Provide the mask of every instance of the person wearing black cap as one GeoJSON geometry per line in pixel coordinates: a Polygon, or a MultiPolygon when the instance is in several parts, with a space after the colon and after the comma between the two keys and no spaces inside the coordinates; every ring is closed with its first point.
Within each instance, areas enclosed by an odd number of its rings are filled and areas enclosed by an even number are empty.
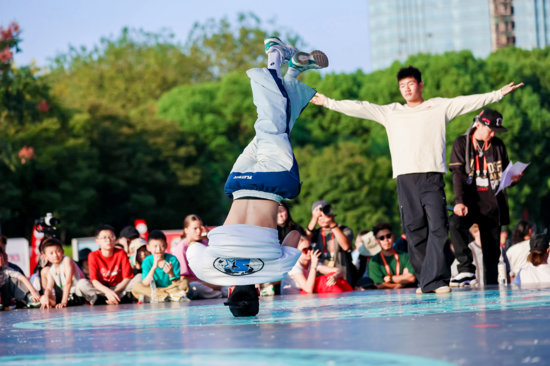
{"type": "Polygon", "coordinates": [[[411,65],[400,69],[397,74],[397,85],[406,104],[395,103],[379,105],[367,101],[335,100],[318,93],[311,99],[312,103],[350,116],[375,121],[386,128],[391,156],[393,176],[396,180],[398,197],[403,229],[408,245],[408,252],[419,283],[418,293],[450,293],[449,283],[451,271],[446,256],[448,245],[448,218],[443,176],[446,171],[446,127],[455,117],[481,108],[488,104],[500,101],[504,96],[513,92],[524,85],[512,82],[497,90],[487,93],[447,98],[436,97],[425,100],[423,96],[424,83],[420,70],[411,65]]]}
{"type": "MultiPolygon", "coordinates": [[[[496,196],[503,170],[508,166],[509,162],[507,151],[501,139],[495,137],[495,133],[508,131],[502,124],[503,119],[500,113],[491,109],[484,109],[474,119],[473,125],[469,128],[465,134],[458,137],[453,145],[449,167],[453,174],[453,185],[455,196],[455,205],[449,222],[451,239],[458,264],[458,275],[452,279],[450,285],[455,288],[465,286],[475,279],[475,268],[471,251],[468,246],[469,241],[468,230],[474,223],[478,224],[481,238],[485,284],[498,284],[498,272],[497,268],[501,252],[499,243],[501,226],[509,223],[509,209],[505,190],[501,190],[496,196]]],[[[520,180],[521,174],[512,178],[515,183],[520,180]]]]}
{"type": "Polygon", "coordinates": [[[264,43],[268,59],[268,68],[252,68],[246,73],[251,81],[252,97],[257,109],[257,119],[254,125],[256,135],[237,159],[226,181],[225,194],[234,201],[223,225],[208,232],[209,246],[196,242],[190,244],[186,254],[192,271],[200,279],[208,283],[221,286],[236,286],[227,300],[233,316],[255,316],[259,311],[258,295],[253,284],[279,281],[292,269],[301,253],[296,247],[300,237],[297,231],[290,232],[281,244],[277,230],[277,215],[280,202],[284,199],[292,199],[298,196],[301,188],[298,165],[294,156],[289,136],[297,119],[315,93],[313,89],[296,79],[297,74],[312,68],[317,69],[328,66],[328,59],[322,51],[299,52],[293,47],[283,43],[278,37],[269,37],[264,43]],[[280,65],[286,62],[290,64],[285,76],[281,78],[280,65]]]}
{"type": "Polygon", "coordinates": [[[520,270],[518,274],[512,283],[514,285],[519,285],[550,284],[550,265],[548,264],[549,248],[549,241],[547,235],[539,235],[530,239],[530,252],[528,258],[528,265],[520,270]]]}

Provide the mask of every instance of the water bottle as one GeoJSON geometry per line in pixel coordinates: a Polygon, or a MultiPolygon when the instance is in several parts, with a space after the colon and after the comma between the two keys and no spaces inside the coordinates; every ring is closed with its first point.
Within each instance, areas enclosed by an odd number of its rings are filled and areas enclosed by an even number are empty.
{"type": "Polygon", "coordinates": [[[499,286],[506,286],[508,282],[507,283],[506,265],[501,254],[498,265],[498,282],[499,286]]]}
{"type": "Polygon", "coordinates": [[[150,284],[151,302],[152,303],[158,303],[157,293],[157,289],[156,284],[154,280],[152,280],[150,284]]]}

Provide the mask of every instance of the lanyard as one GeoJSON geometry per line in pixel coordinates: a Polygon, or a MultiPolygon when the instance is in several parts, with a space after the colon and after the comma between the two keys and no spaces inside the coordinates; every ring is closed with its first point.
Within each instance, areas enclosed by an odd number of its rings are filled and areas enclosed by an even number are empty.
{"type": "MultiPolygon", "coordinates": [[[[390,268],[387,262],[383,253],[380,253],[386,271],[388,276],[392,276],[390,268]]],[[[397,252],[396,253],[395,251],[394,256],[396,260],[396,274],[394,275],[399,275],[400,273],[400,267],[399,256],[397,252]]]]}
{"type": "MultiPolygon", "coordinates": [[[[325,230],[323,229],[322,228],[321,232],[323,243],[324,252],[326,255],[327,251],[327,247],[326,243],[325,230]]],[[[334,248],[334,234],[331,230],[331,236],[329,240],[329,244],[330,244],[332,240],[332,245],[334,248]]],[[[333,251],[331,251],[330,254],[331,257],[333,257],[333,251]]]]}
{"type": "MultiPolygon", "coordinates": [[[[478,144],[473,135],[472,136],[472,143],[474,147],[474,149],[476,153],[476,176],[480,176],[480,172],[479,155],[483,156],[483,176],[487,176],[487,164],[485,155],[482,151],[478,152],[478,144]]],[[[487,141],[485,141],[483,150],[486,151],[488,150],[489,146],[487,141]]]]}

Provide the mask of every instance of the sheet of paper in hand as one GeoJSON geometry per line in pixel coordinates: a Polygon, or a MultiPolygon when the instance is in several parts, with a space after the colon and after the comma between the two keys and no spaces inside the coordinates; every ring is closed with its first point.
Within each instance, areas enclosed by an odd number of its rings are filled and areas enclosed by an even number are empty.
{"type": "Polygon", "coordinates": [[[508,187],[512,184],[512,177],[516,176],[521,174],[530,163],[525,163],[519,162],[513,163],[511,160],[508,165],[502,174],[500,181],[499,189],[496,191],[495,195],[496,195],[503,190],[508,187]]]}

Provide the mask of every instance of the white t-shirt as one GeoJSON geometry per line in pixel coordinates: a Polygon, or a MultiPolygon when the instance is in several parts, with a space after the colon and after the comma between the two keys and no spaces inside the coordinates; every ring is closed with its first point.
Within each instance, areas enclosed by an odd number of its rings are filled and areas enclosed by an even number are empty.
{"type": "Polygon", "coordinates": [[[324,107],[355,117],[371,120],[382,124],[386,129],[392,161],[393,177],[409,173],[446,172],[446,158],[445,154],[446,144],[446,124],[458,116],[479,109],[488,104],[496,102],[502,99],[502,93],[498,90],[489,93],[455,97],[456,98],[432,98],[413,108],[397,103],[385,105],[378,105],[364,101],[356,101],[346,100],[338,101],[328,98],[324,107]]]}
{"type": "Polygon", "coordinates": [[[513,283],[519,286],[522,285],[548,284],[550,284],[550,264],[541,264],[535,267],[532,263],[528,262],[526,266],[520,269],[513,283]]]}
{"type": "Polygon", "coordinates": [[[301,253],[298,249],[280,245],[278,238],[277,230],[258,226],[240,224],[238,225],[226,225],[218,227],[209,232],[209,247],[199,243],[191,243],[187,251],[187,259],[192,270],[198,278],[208,283],[223,286],[255,284],[280,281],[286,273],[291,270],[299,257],[301,253]]]}
{"type": "Polygon", "coordinates": [[[302,289],[297,282],[295,276],[300,273],[307,279],[309,274],[309,268],[304,268],[298,260],[292,269],[292,270],[286,273],[281,283],[281,294],[283,295],[300,294],[302,289]]]}
{"type": "Polygon", "coordinates": [[[525,240],[525,241],[517,243],[511,246],[506,252],[510,265],[510,274],[515,277],[521,269],[526,267],[529,262],[527,260],[530,251],[530,247],[529,240],[525,240]]]}

